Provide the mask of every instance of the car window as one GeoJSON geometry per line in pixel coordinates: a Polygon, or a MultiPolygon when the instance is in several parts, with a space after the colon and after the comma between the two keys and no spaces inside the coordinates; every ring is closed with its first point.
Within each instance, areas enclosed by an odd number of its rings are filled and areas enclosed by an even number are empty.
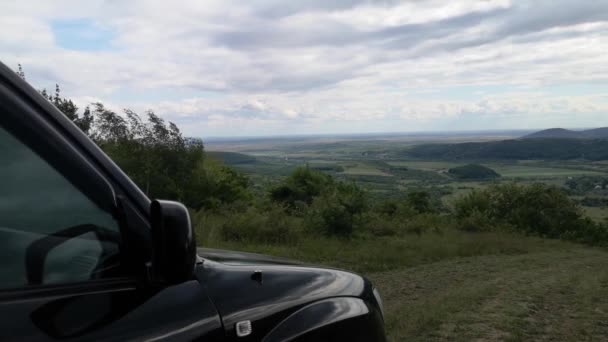
{"type": "Polygon", "coordinates": [[[26,145],[0,127],[0,288],[5,289],[32,285],[65,283],[112,276],[120,272],[119,248],[120,238],[118,223],[110,212],[102,209],[84,193],[26,145]]]}

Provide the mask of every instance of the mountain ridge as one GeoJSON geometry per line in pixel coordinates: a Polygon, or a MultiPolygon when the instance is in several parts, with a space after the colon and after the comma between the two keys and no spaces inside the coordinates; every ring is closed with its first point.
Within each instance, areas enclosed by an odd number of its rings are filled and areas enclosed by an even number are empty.
{"type": "Polygon", "coordinates": [[[583,130],[572,130],[561,128],[552,128],[543,130],[530,134],[524,136],[520,139],[534,139],[557,138],[580,139],[604,139],[608,138],[608,127],[601,127],[597,128],[583,130]]]}

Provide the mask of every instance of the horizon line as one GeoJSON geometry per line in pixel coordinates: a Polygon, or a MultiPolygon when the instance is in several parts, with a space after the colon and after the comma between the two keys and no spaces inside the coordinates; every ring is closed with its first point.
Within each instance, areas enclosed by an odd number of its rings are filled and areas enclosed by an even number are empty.
{"type": "Polygon", "coordinates": [[[598,128],[603,128],[601,127],[550,127],[548,128],[517,128],[495,129],[456,130],[439,130],[417,131],[397,131],[371,132],[329,133],[315,133],[293,134],[261,135],[235,136],[224,135],[201,137],[195,137],[208,141],[209,139],[218,141],[235,140],[264,139],[297,138],[331,137],[367,136],[388,136],[393,135],[397,136],[410,135],[441,134],[449,133],[454,134],[490,133],[524,132],[539,131],[553,129],[584,130],[598,128]]]}

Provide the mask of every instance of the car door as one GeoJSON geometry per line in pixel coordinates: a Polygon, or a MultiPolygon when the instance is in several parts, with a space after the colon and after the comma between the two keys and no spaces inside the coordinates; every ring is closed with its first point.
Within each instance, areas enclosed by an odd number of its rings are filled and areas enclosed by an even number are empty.
{"type": "Polygon", "coordinates": [[[152,253],[147,214],[131,195],[140,190],[115,181],[116,177],[100,166],[106,163],[79,143],[84,136],[75,136],[69,122],[62,122],[55,108],[40,101],[33,89],[8,73],[7,68],[0,64],[0,341],[58,340],[192,340],[196,339],[217,340],[223,337],[220,319],[204,288],[195,279],[171,286],[151,283],[146,272],[152,253]]]}

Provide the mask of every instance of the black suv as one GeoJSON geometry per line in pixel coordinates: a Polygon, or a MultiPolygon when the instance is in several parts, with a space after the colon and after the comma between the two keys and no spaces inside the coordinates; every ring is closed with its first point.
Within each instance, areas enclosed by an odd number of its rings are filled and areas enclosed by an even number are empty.
{"type": "Polygon", "coordinates": [[[378,293],[366,278],[345,271],[308,266],[286,260],[260,255],[201,248],[197,250],[187,208],[179,203],[149,199],[99,148],[68,119],[6,66],[0,64],[0,340],[124,340],[287,341],[385,341],[382,304],[378,293]]]}

